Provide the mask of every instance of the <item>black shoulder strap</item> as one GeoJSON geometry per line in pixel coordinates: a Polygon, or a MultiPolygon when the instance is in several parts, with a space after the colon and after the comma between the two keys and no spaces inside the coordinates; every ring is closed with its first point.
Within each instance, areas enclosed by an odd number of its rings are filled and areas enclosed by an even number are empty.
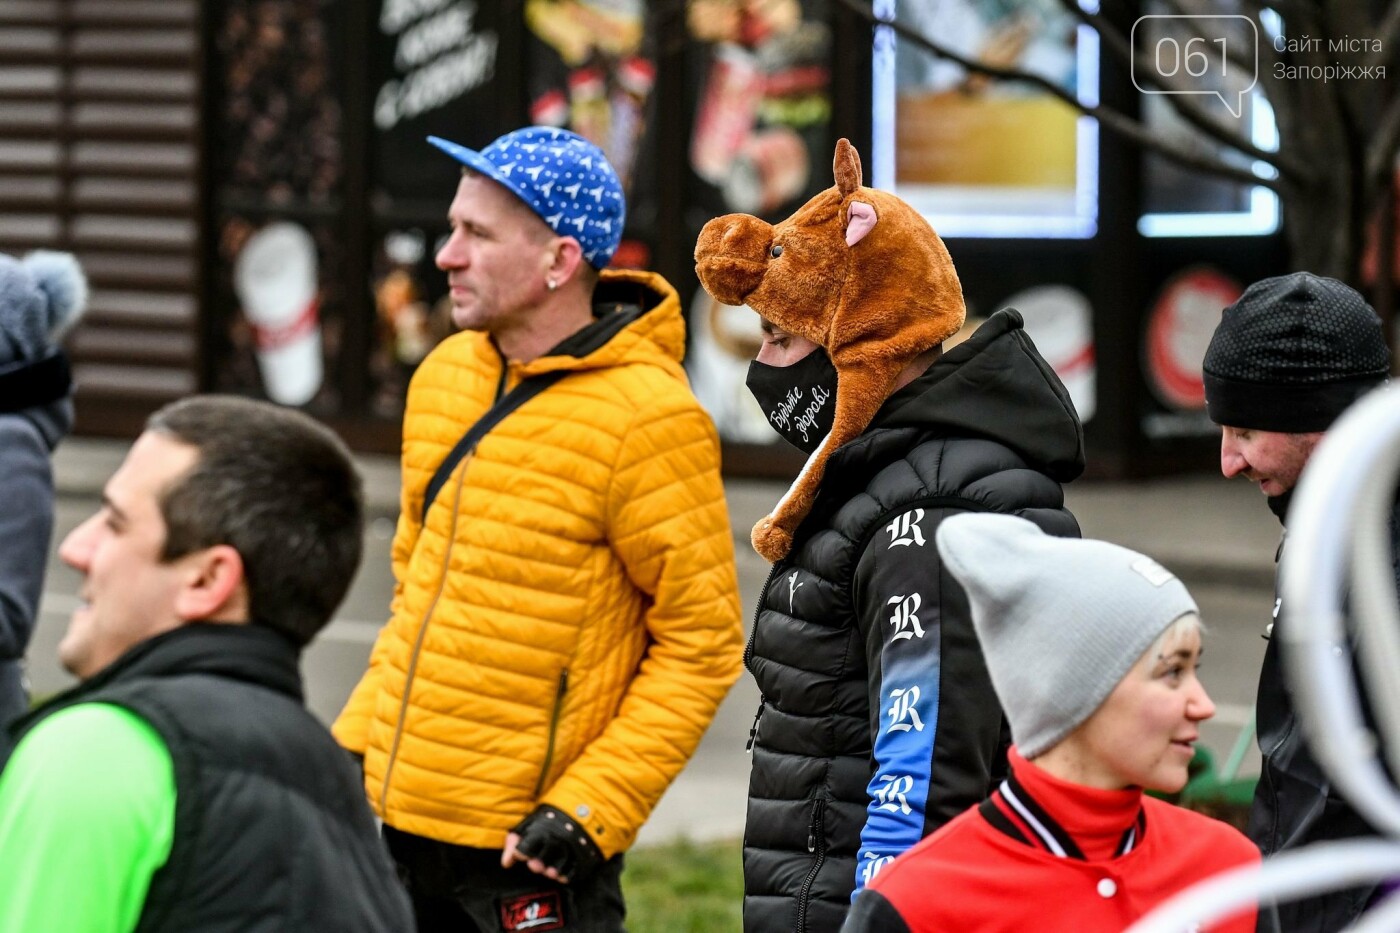
{"type": "Polygon", "coordinates": [[[426,516],[437,495],[458,464],[479,443],[483,436],[509,414],[556,382],[568,373],[563,370],[557,370],[523,380],[494,404],[460,439],[437,469],[426,489],[422,508],[421,519],[426,521],[426,516]]]}

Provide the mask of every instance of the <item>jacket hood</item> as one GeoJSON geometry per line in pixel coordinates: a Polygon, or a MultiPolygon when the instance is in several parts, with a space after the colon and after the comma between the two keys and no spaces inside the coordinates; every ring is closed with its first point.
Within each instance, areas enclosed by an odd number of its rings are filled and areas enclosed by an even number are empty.
{"type": "Polygon", "coordinates": [[[594,292],[595,322],[567,338],[544,355],[519,367],[522,378],[554,370],[579,371],[636,363],[655,365],[684,380],[685,327],[678,293],[664,278],[655,273],[631,270],[604,270],[594,292]]]}
{"type": "Polygon", "coordinates": [[[989,438],[1011,448],[1033,466],[1063,483],[1080,476],[1085,466],[1083,428],[1067,390],[1024,331],[1021,313],[1008,307],[989,317],[968,340],[948,351],[920,377],[890,396],[872,422],[872,428],[935,427],[946,433],[989,438]]]}

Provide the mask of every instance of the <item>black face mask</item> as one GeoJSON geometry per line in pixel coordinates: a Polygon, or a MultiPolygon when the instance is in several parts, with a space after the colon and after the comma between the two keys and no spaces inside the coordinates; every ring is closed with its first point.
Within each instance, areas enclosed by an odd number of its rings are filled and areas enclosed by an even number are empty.
{"type": "Polygon", "coordinates": [[[764,411],[770,423],[784,439],[806,453],[814,453],[833,426],[836,401],[837,373],[825,349],[818,347],[800,361],[785,367],[768,365],[755,360],[751,362],[746,381],[747,386],[764,411]]]}

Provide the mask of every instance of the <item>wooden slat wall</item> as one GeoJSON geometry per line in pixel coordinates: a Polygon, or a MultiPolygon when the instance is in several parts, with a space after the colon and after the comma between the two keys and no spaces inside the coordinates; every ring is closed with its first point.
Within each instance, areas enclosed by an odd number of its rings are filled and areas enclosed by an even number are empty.
{"type": "Polygon", "coordinates": [[[200,63],[198,0],[3,0],[0,4],[0,252],[21,253],[39,247],[76,252],[89,277],[93,291],[88,316],[70,340],[78,391],[79,430],[95,433],[132,434],[148,412],[167,400],[196,391],[198,370],[200,63]]]}

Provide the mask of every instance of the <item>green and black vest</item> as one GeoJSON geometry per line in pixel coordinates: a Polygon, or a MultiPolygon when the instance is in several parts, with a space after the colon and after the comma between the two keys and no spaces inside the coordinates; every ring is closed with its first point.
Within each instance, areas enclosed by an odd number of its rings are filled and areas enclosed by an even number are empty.
{"type": "Polygon", "coordinates": [[[151,724],[166,743],[174,764],[177,799],[173,845],[168,863],[154,875],[137,933],[215,931],[322,931],[378,933],[414,930],[411,908],[375,826],[359,777],[348,755],[304,706],[297,648],[273,630],[253,625],[195,624],[175,630],[138,645],[94,677],[51,701],[11,726],[14,743],[54,712],[78,703],[107,703],[127,708],[151,724]]]}

